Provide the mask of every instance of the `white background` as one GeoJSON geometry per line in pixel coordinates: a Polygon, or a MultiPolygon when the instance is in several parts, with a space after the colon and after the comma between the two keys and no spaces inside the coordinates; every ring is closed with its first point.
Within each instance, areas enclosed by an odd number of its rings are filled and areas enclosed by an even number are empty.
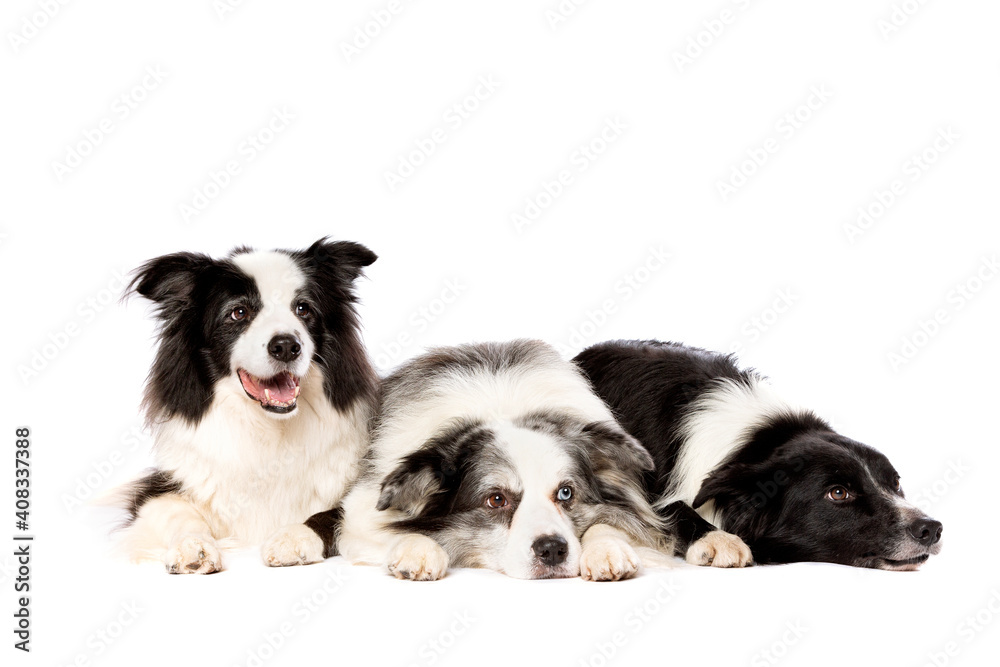
{"type": "MultiPolygon", "coordinates": [[[[12,452],[15,426],[29,425],[33,434],[32,654],[12,650],[13,549],[2,549],[5,654],[26,665],[234,664],[282,664],[649,664],[984,665],[997,657],[1000,601],[995,519],[998,283],[988,263],[998,250],[996,184],[1000,7],[990,2],[843,1],[587,2],[552,26],[555,2],[403,2],[384,28],[371,23],[388,2],[246,2],[220,15],[220,2],[5,2],[0,73],[2,132],[0,239],[4,324],[3,433],[12,452]],[[680,567],[621,583],[519,582],[491,572],[455,571],[438,584],[399,582],[371,568],[352,568],[339,559],[304,568],[265,570],[254,552],[238,553],[220,576],[180,577],[113,559],[107,534],[116,516],[74,502],[135,475],[150,462],[137,405],[153,352],[153,325],[143,302],[118,303],[121,273],[158,254],[182,250],[223,254],[235,245],[300,248],[325,235],[364,242],[381,256],[359,286],[366,341],[382,372],[430,345],[531,336],[574,348],[612,338],[656,337],[730,350],[851,436],[884,450],[902,473],[905,490],[945,524],[943,552],[918,573],[891,573],[809,564],[728,571],[680,567]],[[445,140],[392,190],[385,178],[433,135],[445,140]],[[245,141],[267,126],[276,108],[295,117],[249,160],[245,141]],[[234,159],[241,170],[224,188],[212,188],[212,177],[234,159]],[[554,200],[538,195],[565,169],[572,180],[554,200]],[[531,199],[542,211],[519,230],[512,219],[531,199]],[[848,235],[861,207],[875,213],[861,234],[848,235]],[[366,28],[376,35],[350,56],[343,50],[366,28]],[[597,139],[608,120],[622,129],[610,144],[597,139]],[[189,220],[196,192],[215,196],[189,220]],[[481,76],[498,84],[474,100],[481,76]],[[671,257],[647,267],[652,248],[671,257]],[[476,107],[457,123],[452,106],[476,107]],[[740,184],[724,198],[719,183],[740,184]]],[[[13,533],[13,491],[6,491],[1,534],[13,533]]]]}

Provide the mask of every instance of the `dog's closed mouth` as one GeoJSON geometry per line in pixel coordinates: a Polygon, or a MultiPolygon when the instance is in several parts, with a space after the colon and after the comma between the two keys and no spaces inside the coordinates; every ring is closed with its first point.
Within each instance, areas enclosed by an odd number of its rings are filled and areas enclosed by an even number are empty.
{"type": "Polygon", "coordinates": [[[880,559],[891,569],[904,570],[914,570],[929,559],[929,554],[922,554],[922,555],[907,559],[900,560],[896,560],[885,558],[880,559]]]}
{"type": "Polygon", "coordinates": [[[243,369],[239,369],[238,373],[242,386],[249,397],[259,402],[265,410],[278,413],[288,413],[295,409],[297,398],[300,392],[299,379],[286,371],[269,378],[259,378],[252,375],[243,369]]]}

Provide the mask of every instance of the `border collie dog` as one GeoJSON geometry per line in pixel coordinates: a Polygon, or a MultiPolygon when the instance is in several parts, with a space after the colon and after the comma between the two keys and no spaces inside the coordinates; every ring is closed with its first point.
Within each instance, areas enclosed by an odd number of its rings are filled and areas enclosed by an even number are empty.
{"type": "Polygon", "coordinates": [[[639,443],[623,431],[577,369],[542,341],[518,341],[433,349],[399,368],[382,382],[381,401],[366,472],[344,500],[342,526],[328,524],[328,530],[339,530],[339,552],[353,563],[383,566],[398,579],[435,580],[444,576],[449,566],[490,568],[518,578],[532,579],[581,576],[593,580],[617,580],[633,576],[640,564],[636,547],[656,547],[663,539],[658,518],[646,500],[640,483],[642,471],[652,469],[653,461],[639,443]]]}
{"type": "Polygon", "coordinates": [[[646,477],[647,492],[662,517],[680,533],[679,548],[718,527],[744,538],[757,563],[818,561],[889,570],[914,570],[940,550],[942,525],[903,499],[899,476],[886,457],[870,447],[839,434],[811,411],[794,407],[778,397],[759,374],[738,368],[733,358],[675,343],[651,341],[618,341],[594,345],[574,358],[625,428],[652,452],[656,471],[646,477]]]}
{"type": "Polygon", "coordinates": [[[320,240],[304,251],[258,252],[239,247],[223,260],[201,254],[179,253],[152,259],[138,270],[129,289],[154,302],[160,326],[158,347],[146,387],[144,409],[153,434],[156,470],[122,490],[130,518],[124,530],[123,543],[134,560],[161,560],[170,573],[209,573],[223,569],[222,547],[263,543],[264,562],[275,565],[322,560],[323,543],[301,521],[338,503],[357,474],[368,443],[368,426],[377,395],[377,378],[361,342],[353,283],[377,257],[361,244],[320,240]]]}

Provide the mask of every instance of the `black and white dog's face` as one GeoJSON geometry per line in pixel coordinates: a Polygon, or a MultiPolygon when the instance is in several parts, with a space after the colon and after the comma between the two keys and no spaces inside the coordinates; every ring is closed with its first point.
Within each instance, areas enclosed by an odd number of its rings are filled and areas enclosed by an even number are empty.
{"type": "Polygon", "coordinates": [[[160,344],[145,398],[153,414],[179,415],[197,422],[217,395],[254,403],[265,414],[276,419],[295,415],[303,381],[313,368],[323,381],[315,383],[337,407],[346,407],[356,391],[354,372],[362,372],[366,365],[359,362],[363,351],[358,342],[352,282],[376,256],[364,246],[348,242],[328,242],[321,240],[307,250],[258,252],[238,248],[228,258],[217,260],[201,254],[179,253],[153,259],[140,269],[132,284],[135,291],[155,302],[161,323],[160,344]]]}
{"type": "Polygon", "coordinates": [[[582,533],[600,520],[608,495],[616,495],[613,468],[626,475],[652,468],[652,460],[633,438],[603,422],[584,424],[562,416],[539,414],[508,422],[487,425],[477,422],[463,422],[441,433],[405,459],[383,482],[377,509],[399,509],[409,515],[392,526],[397,531],[415,531],[430,535],[451,555],[455,566],[490,568],[516,578],[533,579],[578,576],[582,533]]]}
{"type": "Polygon", "coordinates": [[[720,467],[707,478],[694,502],[696,507],[712,499],[726,529],[740,535],[752,549],[756,562],[820,561],[891,570],[914,570],[940,550],[942,525],[905,500],[897,472],[886,457],[874,449],[833,432],[808,432],[797,436],[767,454],[763,460],[755,461],[750,455],[720,467]]]}

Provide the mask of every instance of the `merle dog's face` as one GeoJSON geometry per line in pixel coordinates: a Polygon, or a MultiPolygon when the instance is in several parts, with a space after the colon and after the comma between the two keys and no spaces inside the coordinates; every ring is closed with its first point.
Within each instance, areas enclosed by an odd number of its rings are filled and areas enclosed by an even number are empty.
{"type": "Polygon", "coordinates": [[[812,433],[798,436],[772,452],[764,461],[738,461],[720,467],[707,478],[694,502],[697,507],[711,499],[725,529],[744,538],[758,563],[817,561],[890,570],[914,570],[940,550],[942,525],[905,500],[899,475],[884,455],[865,445],[833,433],[812,433]]]}
{"type": "Polygon", "coordinates": [[[489,568],[517,578],[534,579],[578,576],[582,534],[601,518],[606,493],[602,470],[639,471],[652,468],[652,460],[637,442],[618,428],[602,422],[584,424],[565,418],[530,416],[516,421],[491,424],[464,423],[446,430],[405,459],[383,481],[378,510],[397,509],[408,516],[392,525],[395,531],[427,533],[446,550],[455,566],[489,568]]]}
{"type": "MultiPolygon", "coordinates": [[[[260,252],[239,249],[220,261],[201,254],[179,253],[154,259],[141,268],[133,282],[135,291],[155,302],[161,324],[160,343],[147,392],[147,400],[163,411],[197,420],[216,396],[249,402],[271,418],[286,418],[296,413],[305,378],[317,366],[316,376],[331,376],[323,371],[343,358],[345,351],[353,350],[356,325],[351,285],[363,267],[372,263],[376,256],[361,245],[345,242],[328,243],[321,240],[307,250],[260,252]]],[[[312,384],[315,393],[325,390],[331,399],[337,390],[321,380],[312,384]]]]}

